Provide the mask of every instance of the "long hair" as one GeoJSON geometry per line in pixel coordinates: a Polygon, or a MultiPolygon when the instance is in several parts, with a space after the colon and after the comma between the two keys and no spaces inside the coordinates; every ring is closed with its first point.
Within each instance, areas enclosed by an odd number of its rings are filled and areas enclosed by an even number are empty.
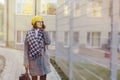
{"type": "MultiPolygon", "coordinates": [[[[40,27],[44,30],[46,27],[44,23],[44,21],[42,21],[42,27],[40,27]]],[[[37,25],[35,24],[38,22],[34,22],[36,23],[33,25],[33,28],[37,29],[37,25]]]]}

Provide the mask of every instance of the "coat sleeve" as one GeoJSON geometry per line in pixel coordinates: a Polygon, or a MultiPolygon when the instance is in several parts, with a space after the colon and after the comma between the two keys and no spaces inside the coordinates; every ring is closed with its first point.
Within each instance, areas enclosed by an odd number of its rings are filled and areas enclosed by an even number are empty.
{"type": "Polygon", "coordinates": [[[28,43],[26,38],[25,37],[24,46],[24,65],[29,65],[28,54],[28,43]]]}
{"type": "Polygon", "coordinates": [[[44,33],[45,45],[50,45],[51,44],[51,40],[49,35],[47,31],[44,31],[44,33]]]}

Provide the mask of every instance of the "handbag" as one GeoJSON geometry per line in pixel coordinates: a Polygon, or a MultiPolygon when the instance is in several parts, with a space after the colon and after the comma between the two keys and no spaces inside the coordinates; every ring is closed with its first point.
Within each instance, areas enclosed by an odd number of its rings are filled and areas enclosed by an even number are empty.
{"type": "Polygon", "coordinates": [[[26,73],[22,74],[19,78],[19,80],[30,80],[30,77],[28,73],[28,70],[26,68],[26,73]]]}

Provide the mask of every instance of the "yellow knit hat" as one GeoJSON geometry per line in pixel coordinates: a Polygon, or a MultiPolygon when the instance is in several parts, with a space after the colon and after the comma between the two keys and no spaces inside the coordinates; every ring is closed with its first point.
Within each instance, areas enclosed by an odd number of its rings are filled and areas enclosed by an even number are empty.
{"type": "Polygon", "coordinates": [[[43,17],[41,16],[34,16],[32,19],[31,24],[34,25],[36,21],[43,21],[43,17]]]}

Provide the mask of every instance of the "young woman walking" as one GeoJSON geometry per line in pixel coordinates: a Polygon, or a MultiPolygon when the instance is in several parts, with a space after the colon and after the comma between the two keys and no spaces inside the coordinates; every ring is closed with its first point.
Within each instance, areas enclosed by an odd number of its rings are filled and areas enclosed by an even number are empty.
{"type": "Polygon", "coordinates": [[[48,63],[50,63],[48,59],[48,55],[46,53],[46,49],[47,51],[46,45],[47,47],[50,43],[51,42],[48,34],[45,30],[45,26],[44,24],[43,17],[39,16],[35,16],[33,17],[31,22],[33,27],[32,29],[27,31],[24,43],[24,65],[26,70],[30,69],[29,70],[30,74],[32,78],[32,80],[39,80],[38,77],[39,75],[40,79],[41,80],[46,80],[46,77],[49,72],[51,72],[50,68],[50,64],[48,63]]]}

